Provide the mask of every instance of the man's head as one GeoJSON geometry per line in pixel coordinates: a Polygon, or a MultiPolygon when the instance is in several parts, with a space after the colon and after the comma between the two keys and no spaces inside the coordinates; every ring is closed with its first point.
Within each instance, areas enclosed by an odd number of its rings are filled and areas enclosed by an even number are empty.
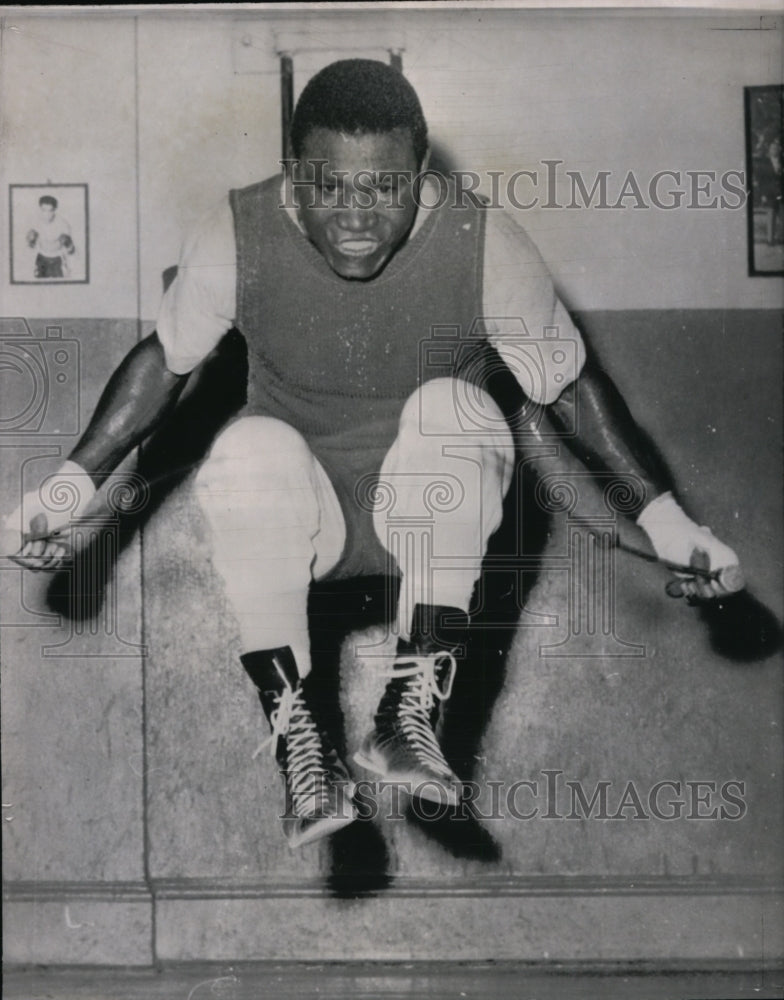
{"type": "Polygon", "coordinates": [[[53,218],[58,206],[58,202],[57,199],[49,195],[40,196],[38,203],[44,217],[50,220],[53,218]]]}
{"type": "Polygon", "coordinates": [[[332,63],[311,78],[298,100],[291,124],[291,139],[294,156],[302,158],[306,138],[311,130],[320,128],[348,135],[373,134],[378,135],[405,129],[410,135],[417,168],[421,167],[428,145],[427,126],[417,94],[403,74],[386,63],[364,59],[349,59],[332,63]]]}
{"type": "Polygon", "coordinates": [[[293,116],[291,138],[297,162],[293,170],[299,219],[308,236],[334,271],[342,277],[365,280],[378,274],[408,235],[417,210],[412,183],[427,153],[427,128],[416,93],[400,72],[381,62],[356,59],[333,63],[312,78],[302,93],[293,116]]]}

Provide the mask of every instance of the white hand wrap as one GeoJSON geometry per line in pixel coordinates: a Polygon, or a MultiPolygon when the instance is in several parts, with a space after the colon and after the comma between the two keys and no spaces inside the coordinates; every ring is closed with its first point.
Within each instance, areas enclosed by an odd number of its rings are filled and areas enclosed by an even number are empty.
{"type": "Polygon", "coordinates": [[[713,571],[740,564],[735,552],[715,538],[709,528],[700,526],[690,519],[675,501],[671,493],[666,492],[647,505],[637,519],[637,523],[646,533],[658,557],[665,560],[685,566],[689,565],[695,550],[702,550],[708,555],[710,563],[708,568],[713,571]]]}
{"type": "Polygon", "coordinates": [[[24,533],[31,533],[31,522],[38,514],[45,514],[47,523],[47,531],[53,531],[66,525],[72,520],[83,515],[96,492],[96,488],[87,472],[75,462],[69,460],[55,473],[45,478],[38,489],[24,495],[21,504],[3,521],[4,539],[4,555],[15,552],[22,548],[24,533]]]}

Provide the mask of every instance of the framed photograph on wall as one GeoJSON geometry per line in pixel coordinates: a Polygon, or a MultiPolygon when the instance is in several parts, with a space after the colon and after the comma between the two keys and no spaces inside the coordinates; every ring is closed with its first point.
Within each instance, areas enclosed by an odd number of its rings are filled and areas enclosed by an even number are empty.
{"type": "Polygon", "coordinates": [[[83,183],[53,184],[42,185],[20,184],[9,184],[10,266],[10,284],[72,284],[89,283],[89,218],[88,185],[83,183]]]}
{"type": "Polygon", "coordinates": [[[746,166],[749,197],[747,204],[748,221],[749,274],[753,276],[784,275],[784,177],[782,173],[782,147],[784,143],[784,85],[745,87],[746,166]]]}

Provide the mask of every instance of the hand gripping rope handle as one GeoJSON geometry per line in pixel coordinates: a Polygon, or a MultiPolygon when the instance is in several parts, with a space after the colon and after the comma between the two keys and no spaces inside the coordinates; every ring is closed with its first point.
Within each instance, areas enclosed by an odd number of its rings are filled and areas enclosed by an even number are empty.
{"type": "MultiPolygon", "coordinates": [[[[79,527],[82,521],[91,526],[96,526],[89,518],[81,518],[47,532],[22,532],[22,550],[26,544],[38,541],[61,541],[66,545],[71,544],[74,530],[79,527]]],[[[151,487],[180,475],[186,474],[198,466],[197,461],[177,467],[157,476],[147,479],[147,485],[151,487]]],[[[14,553],[0,553],[0,559],[9,559],[24,565],[18,558],[19,552],[14,553]]]]}
{"type": "MultiPolygon", "coordinates": [[[[615,547],[630,554],[646,561],[659,564],[675,573],[688,577],[699,577],[709,581],[716,581],[728,593],[736,593],[745,589],[746,583],[743,573],[739,565],[732,565],[715,570],[706,569],[698,566],[686,565],[661,558],[655,555],[616,539],[615,547]]],[[[678,598],[684,596],[681,581],[672,579],[666,586],[665,590],[668,596],[678,598]]],[[[577,522],[590,529],[597,527],[592,522],[579,518],[573,518],[577,522]]]]}
{"type": "MultiPolygon", "coordinates": [[[[727,593],[735,593],[744,589],[746,585],[742,570],[739,565],[733,565],[714,570],[679,563],[664,559],[617,540],[615,545],[619,549],[646,561],[657,563],[676,573],[689,577],[700,577],[706,580],[718,582],[727,593]]],[[[666,586],[665,590],[668,596],[678,598],[684,596],[681,581],[672,579],[666,586]]]]}
{"type": "MultiPolygon", "coordinates": [[[[691,576],[699,576],[705,579],[717,581],[727,593],[736,593],[743,590],[747,586],[740,565],[732,565],[715,571],[705,570],[691,566],[685,567],[663,560],[656,560],[675,572],[691,576]]],[[[669,597],[682,597],[683,593],[680,580],[669,581],[665,589],[669,597]]],[[[619,546],[627,551],[632,551],[624,546],[619,546]]]]}

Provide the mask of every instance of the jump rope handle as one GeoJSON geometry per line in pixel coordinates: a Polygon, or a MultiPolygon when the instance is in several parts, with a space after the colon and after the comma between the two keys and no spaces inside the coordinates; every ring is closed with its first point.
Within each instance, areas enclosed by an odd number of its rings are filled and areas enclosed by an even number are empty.
{"type": "MultiPolygon", "coordinates": [[[[736,593],[745,589],[746,583],[740,565],[732,565],[716,571],[710,572],[695,570],[694,575],[717,581],[728,594],[736,593]]],[[[670,597],[679,598],[684,596],[683,581],[675,579],[666,584],[666,592],[670,597]]]]}

